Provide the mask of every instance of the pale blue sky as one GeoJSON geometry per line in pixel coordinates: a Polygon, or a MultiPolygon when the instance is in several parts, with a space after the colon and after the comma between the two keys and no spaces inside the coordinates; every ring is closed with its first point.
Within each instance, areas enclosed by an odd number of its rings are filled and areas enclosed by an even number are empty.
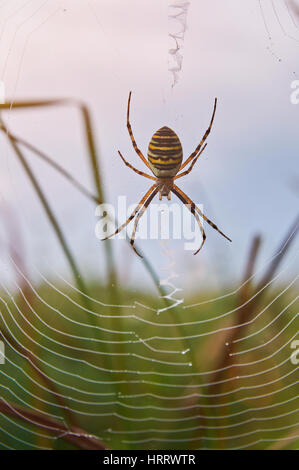
{"type": "MultiPolygon", "coordinates": [[[[183,68],[177,85],[171,90],[167,61],[168,38],[167,1],[155,0],[138,1],[102,0],[30,1],[11,0],[0,4],[0,79],[4,80],[7,96],[16,99],[23,98],[75,97],[87,103],[93,116],[108,202],[116,203],[117,194],[127,195],[130,203],[138,202],[149,186],[148,182],[125,167],[117,155],[118,148],[137,168],[142,169],[142,163],[132,149],[127,133],[125,119],[128,91],[133,90],[131,118],[137,142],[144,153],[154,131],[163,125],[173,128],[181,139],[185,156],[189,156],[201,138],[210,120],[214,97],[218,97],[219,103],[214,125],[208,140],[208,147],[190,175],[180,181],[180,185],[233,240],[231,245],[206,225],[207,241],[203,251],[196,257],[183,249],[184,241],[170,241],[168,247],[174,251],[175,269],[183,286],[199,287],[207,282],[220,286],[240,276],[252,236],[257,232],[262,234],[264,241],[263,260],[270,256],[296,215],[298,208],[298,138],[299,105],[290,104],[291,82],[298,78],[299,29],[282,2],[262,0],[264,19],[271,35],[269,39],[258,1],[218,0],[191,0],[183,54],[183,68]]],[[[1,190],[2,204],[10,206],[24,230],[26,250],[31,263],[47,274],[59,270],[68,271],[59,247],[37,200],[11,152],[1,137],[1,190]]],[[[92,189],[82,138],[81,122],[74,108],[54,108],[50,110],[11,113],[5,117],[14,131],[45,151],[92,189]]],[[[94,236],[95,223],[94,206],[86,201],[48,167],[30,158],[33,167],[46,187],[46,192],[71,244],[86,272],[102,272],[103,245],[94,236]]],[[[114,241],[121,278],[133,286],[135,282],[150,282],[135,254],[121,241],[114,241]]],[[[158,241],[141,241],[140,245],[162,277],[164,258],[158,241]]]]}

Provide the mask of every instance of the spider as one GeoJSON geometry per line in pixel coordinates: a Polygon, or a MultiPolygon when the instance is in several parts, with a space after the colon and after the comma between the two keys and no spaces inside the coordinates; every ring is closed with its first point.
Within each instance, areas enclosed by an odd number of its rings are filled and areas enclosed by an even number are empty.
{"type": "Polygon", "coordinates": [[[204,244],[206,239],[206,235],[201,221],[199,215],[224,237],[231,242],[231,239],[224,234],[212,221],[208,219],[189,197],[174,183],[175,180],[184,176],[190,173],[199,157],[205,149],[208,144],[203,145],[207,138],[211,130],[216,110],[217,102],[217,98],[215,98],[213,113],[211,119],[210,124],[201,141],[192,154],[182,163],[183,157],[182,146],[178,137],[174,131],[168,127],[164,126],[155,132],[150,141],[147,155],[148,161],[138,147],[134,138],[130,122],[130,105],[132,92],[129,93],[127,112],[127,127],[134,149],[140,158],[153,174],[153,176],[137,169],[128,162],[127,162],[119,150],[118,153],[124,163],[136,173],[154,181],[154,183],[146,193],[127,220],[112,234],[102,239],[105,240],[117,234],[128,225],[130,221],[136,217],[130,241],[132,247],[138,256],[142,257],[134,245],[137,226],[140,219],[157,193],[159,193],[159,200],[162,200],[162,196],[167,197],[170,201],[172,192],[182,201],[195,217],[199,226],[202,236],[202,242],[199,248],[194,254],[195,255],[200,251],[204,244]],[[189,163],[191,163],[188,169],[180,173],[189,163]]]}

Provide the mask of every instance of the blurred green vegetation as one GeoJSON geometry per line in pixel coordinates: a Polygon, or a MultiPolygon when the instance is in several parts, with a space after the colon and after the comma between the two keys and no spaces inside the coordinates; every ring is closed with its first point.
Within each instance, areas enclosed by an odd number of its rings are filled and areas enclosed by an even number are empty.
{"type": "MultiPolygon", "coordinates": [[[[236,448],[260,441],[250,448],[264,449],[294,430],[297,389],[295,382],[295,367],[290,360],[290,340],[297,332],[294,318],[296,313],[295,302],[280,315],[295,296],[294,285],[282,295],[283,285],[269,291],[255,312],[255,316],[275,298],[279,296],[244,332],[244,336],[255,334],[239,344],[236,351],[252,350],[234,358],[233,362],[242,366],[228,368],[221,379],[222,383],[212,386],[214,374],[192,375],[215,369],[230,348],[226,345],[227,331],[222,329],[231,326],[238,310],[233,312],[239,305],[235,295],[191,308],[177,307],[177,314],[183,323],[191,323],[180,328],[165,325],[175,323],[171,309],[158,315],[153,309],[161,307],[155,296],[148,295],[142,291],[121,291],[122,303],[128,307],[104,307],[95,301],[110,303],[110,295],[105,287],[93,282],[88,285],[89,292],[95,300],[91,302],[92,311],[99,315],[92,324],[87,321],[90,314],[80,304],[80,297],[74,289],[55,283],[57,291],[47,284],[40,285],[35,292],[27,288],[25,298],[21,295],[10,297],[5,293],[1,293],[1,327],[6,344],[6,364],[0,367],[1,381],[1,396],[7,401],[26,406],[68,421],[69,418],[45,382],[16,345],[30,350],[35,356],[34,362],[51,380],[80,428],[101,438],[110,449],[157,449],[236,448]],[[188,345],[194,361],[192,366],[178,365],[190,361],[190,352],[183,355],[157,351],[182,351],[188,345]],[[156,350],[152,351],[141,342],[133,343],[128,342],[137,337],[144,338],[163,337],[146,343],[156,350]],[[101,330],[95,335],[93,324],[116,333],[101,330]],[[125,318],[129,314],[155,324],[144,323],[136,318],[125,318]],[[183,330],[185,337],[184,342],[177,338],[183,330]],[[132,331],[134,335],[120,333],[132,331]]],[[[9,419],[2,415],[0,421],[2,443],[19,449],[30,448],[31,444],[59,449],[71,447],[62,439],[48,439],[48,430],[35,427],[19,419],[9,419]],[[30,431],[39,432],[43,437],[34,435],[30,431]]],[[[222,292],[207,292],[205,296],[193,296],[185,301],[185,306],[221,296],[222,292]]],[[[296,442],[282,443],[285,448],[295,448],[296,442]]]]}

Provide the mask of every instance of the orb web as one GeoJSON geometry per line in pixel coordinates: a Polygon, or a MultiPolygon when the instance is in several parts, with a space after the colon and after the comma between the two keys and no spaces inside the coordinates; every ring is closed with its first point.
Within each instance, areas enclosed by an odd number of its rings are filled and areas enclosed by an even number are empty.
{"type": "MultiPolygon", "coordinates": [[[[160,282],[165,295],[155,294],[144,300],[142,295],[131,294],[125,303],[110,302],[104,292],[95,290],[88,294],[58,271],[52,279],[32,262],[33,275],[29,275],[21,262],[22,255],[19,244],[13,246],[2,236],[1,271],[6,274],[12,266],[15,275],[11,280],[1,276],[0,312],[1,340],[4,346],[4,364],[0,363],[0,447],[4,449],[57,449],[69,445],[81,448],[141,449],[223,449],[282,448],[295,445],[298,435],[297,409],[298,393],[297,372],[297,344],[298,276],[292,276],[297,267],[298,242],[296,238],[298,225],[296,221],[275,253],[257,268],[253,266],[259,247],[258,239],[253,240],[244,277],[235,287],[215,295],[196,293],[193,300],[180,286],[173,252],[166,241],[162,241],[159,248],[164,264],[160,282]],[[292,244],[292,253],[283,265],[279,263],[292,244]]],[[[56,13],[59,3],[49,12],[47,2],[35,2],[34,9],[26,11],[30,2],[16,2],[8,13],[5,22],[24,7],[30,24],[29,35],[56,13]]],[[[173,70],[175,84],[182,61],[179,48],[175,51],[178,68],[173,70]]],[[[190,2],[179,2],[184,22],[190,2]]]]}

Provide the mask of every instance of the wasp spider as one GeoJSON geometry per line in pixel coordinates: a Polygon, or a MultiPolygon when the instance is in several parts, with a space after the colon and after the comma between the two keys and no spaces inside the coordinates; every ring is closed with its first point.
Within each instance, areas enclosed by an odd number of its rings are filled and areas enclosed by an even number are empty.
{"type": "Polygon", "coordinates": [[[164,196],[171,200],[171,192],[175,194],[191,212],[197,220],[202,236],[202,242],[199,248],[194,254],[198,253],[204,244],[206,237],[200,217],[201,217],[224,237],[228,240],[231,241],[212,221],[208,219],[189,197],[174,183],[174,181],[190,173],[199,157],[205,149],[207,144],[203,145],[207,138],[211,130],[215,114],[217,102],[217,98],[215,99],[213,112],[210,124],[201,141],[192,154],[182,163],[183,155],[181,142],[175,132],[168,127],[164,126],[155,132],[150,141],[147,155],[148,161],[138,147],[134,138],[129,117],[130,111],[131,91],[129,95],[127,111],[127,127],[134,148],[136,152],[145,165],[150,169],[154,176],[150,175],[139,170],[126,161],[120,151],[118,152],[125,165],[130,168],[138,174],[154,181],[154,183],[146,193],[128,219],[115,232],[104,239],[105,240],[118,233],[136,216],[130,243],[136,253],[141,256],[134,246],[137,224],[156,194],[159,193],[159,200],[164,196]],[[189,163],[191,163],[188,169],[180,173],[189,163]]]}

